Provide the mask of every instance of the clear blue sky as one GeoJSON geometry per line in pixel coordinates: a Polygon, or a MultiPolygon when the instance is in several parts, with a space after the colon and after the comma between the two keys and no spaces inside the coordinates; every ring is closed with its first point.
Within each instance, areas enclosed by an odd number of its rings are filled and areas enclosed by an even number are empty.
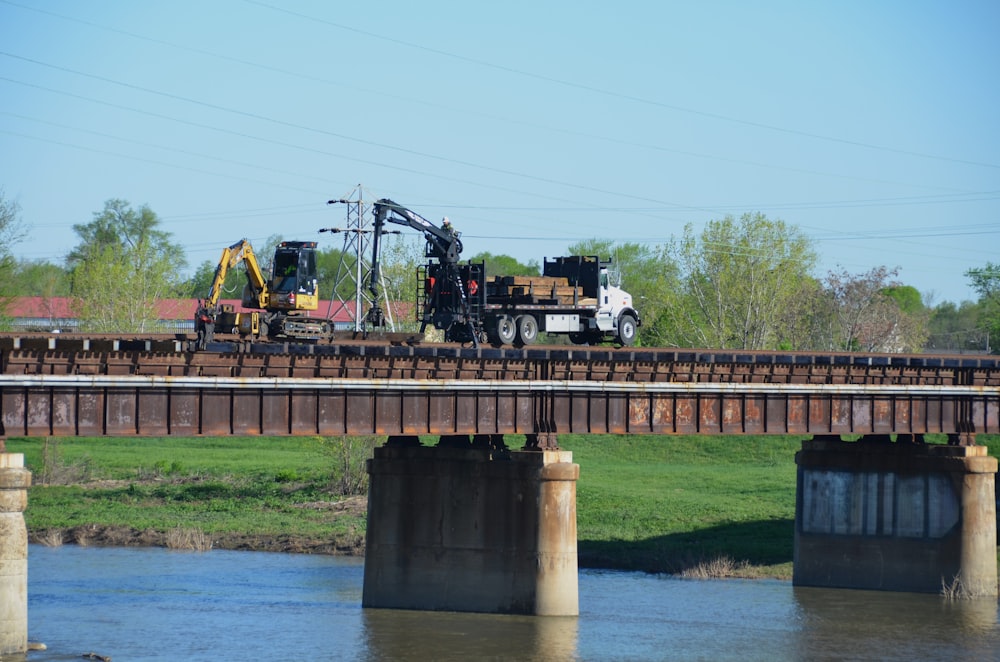
{"type": "Polygon", "coordinates": [[[324,205],[363,184],[366,199],[389,197],[436,222],[447,215],[463,234],[467,257],[483,250],[527,260],[563,254],[570,243],[594,237],[661,244],[691,223],[698,230],[710,219],[756,211],[797,226],[812,238],[822,258],[817,277],[839,266],[857,274],[879,265],[901,268],[900,279],[939,301],[973,299],[963,271],[1000,259],[1000,7],[996,0],[923,2],[442,2],[205,0],[0,0],[0,188],[19,204],[32,236],[17,251],[24,257],[59,262],[78,240],[71,226],[89,221],[111,197],[151,206],[186,252],[192,269],[243,236],[261,244],[272,233],[339,247],[339,239],[316,230],[344,223],[344,208],[324,205]]]}

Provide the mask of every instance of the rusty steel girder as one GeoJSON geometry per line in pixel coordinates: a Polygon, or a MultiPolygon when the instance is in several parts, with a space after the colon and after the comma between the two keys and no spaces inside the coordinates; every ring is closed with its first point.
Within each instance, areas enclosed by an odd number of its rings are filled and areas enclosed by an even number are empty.
{"type": "Polygon", "coordinates": [[[314,435],[375,434],[405,437],[414,435],[525,434],[550,447],[559,433],[622,434],[954,434],[972,438],[978,433],[999,431],[1000,358],[985,356],[884,355],[587,348],[470,349],[444,345],[401,346],[373,343],[314,345],[214,343],[216,351],[188,352],[179,339],[150,337],[123,339],[73,337],[1,338],[0,435],[314,435]]]}
{"type": "Polygon", "coordinates": [[[733,382],[640,382],[634,381],[333,378],[127,375],[74,375],[0,374],[0,423],[6,436],[201,435],[350,435],[563,434],[953,434],[1000,433],[1000,388],[973,385],[808,384],[733,382]]]}

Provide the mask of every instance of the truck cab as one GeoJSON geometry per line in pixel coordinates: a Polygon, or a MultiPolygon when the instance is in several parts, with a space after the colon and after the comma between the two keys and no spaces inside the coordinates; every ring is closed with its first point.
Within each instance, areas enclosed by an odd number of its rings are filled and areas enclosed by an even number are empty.
{"type": "Polygon", "coordinates": [[[575,299],[581,307],[578,330],[570,333],[571,340],[579,344],[596,343],[610,337],[622,345],[634,345],[640,320],[630,294],[612,283],[609,272],[610,260],[604,261],[597,256],[567,256],[544,261],[543,274],[550,277],[565,278],[569,285],[578,288],[582,296],[575,299]],[[588,308],[593,314],[587,314],[588,308]]]}
{"type": "Polygon", "coordinates": [[[631,345],[634,341],[638,324],[638,316],[632,306],[632,298],[630,294],[619,287],[610,284],[610,275],[606,263],[601,265],[599,273],[597,311],[595,317],[595,325],[602,335],[614,335],[623,345],[631,345]]]}

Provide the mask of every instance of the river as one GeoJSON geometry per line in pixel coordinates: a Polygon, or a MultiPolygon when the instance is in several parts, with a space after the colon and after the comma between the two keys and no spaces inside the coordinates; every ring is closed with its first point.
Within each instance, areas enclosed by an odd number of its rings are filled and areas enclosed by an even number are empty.
{"type": "Polygon", "coordinates": [[[784,581],[690,580],[641,573],[580,570],[580,617],[532,617],[361,609],[363,565],[360,558],[221,551],[181,552],[155,548],[31,547],[29,551],[29,639],[47,644],[48,651],[28,653],[27,662],[77,660],[90,651],[120,662],[154,660],[359,660],[532,660],[557,661],[730,660],[1000,660],[1000,627],[996,600],[950,602],[938,596],[861,591],[796,588],[784,581]]]}

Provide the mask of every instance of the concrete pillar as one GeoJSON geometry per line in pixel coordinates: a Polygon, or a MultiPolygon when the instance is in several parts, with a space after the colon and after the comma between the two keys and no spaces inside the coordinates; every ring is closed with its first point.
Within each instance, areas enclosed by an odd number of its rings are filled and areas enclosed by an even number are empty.
{"type": "Polygon", "coordinates": [[[368,466],[370,477],[363,597],[363,607],[543,615],[579,615],[575,490],[580,467],[573,463],[570,451],[514,451],[468,448],[386,446],[377,448],[368,466]]]}
{"type": "Polygon", "coordinates": [[[997,460],[988,456],[984,446],[949,446],[902,443],[843,442],[839,440],[821,439],[805,442],[796,457],[798,468],[793,581],[794,585],[938,593],[948,588],[965,597],[997,596],[997,534],[995,488],[997,460]]]}
{"type": "Polygon", "coordinates": [[[0,453],[0,655],[26,653],[28,644],[27,625],[27,561],[28,553],[27,532],[23,514],[27,504],[27,489],[30,485],[31,473],[23,467],[23,454],[0,453]]]}

